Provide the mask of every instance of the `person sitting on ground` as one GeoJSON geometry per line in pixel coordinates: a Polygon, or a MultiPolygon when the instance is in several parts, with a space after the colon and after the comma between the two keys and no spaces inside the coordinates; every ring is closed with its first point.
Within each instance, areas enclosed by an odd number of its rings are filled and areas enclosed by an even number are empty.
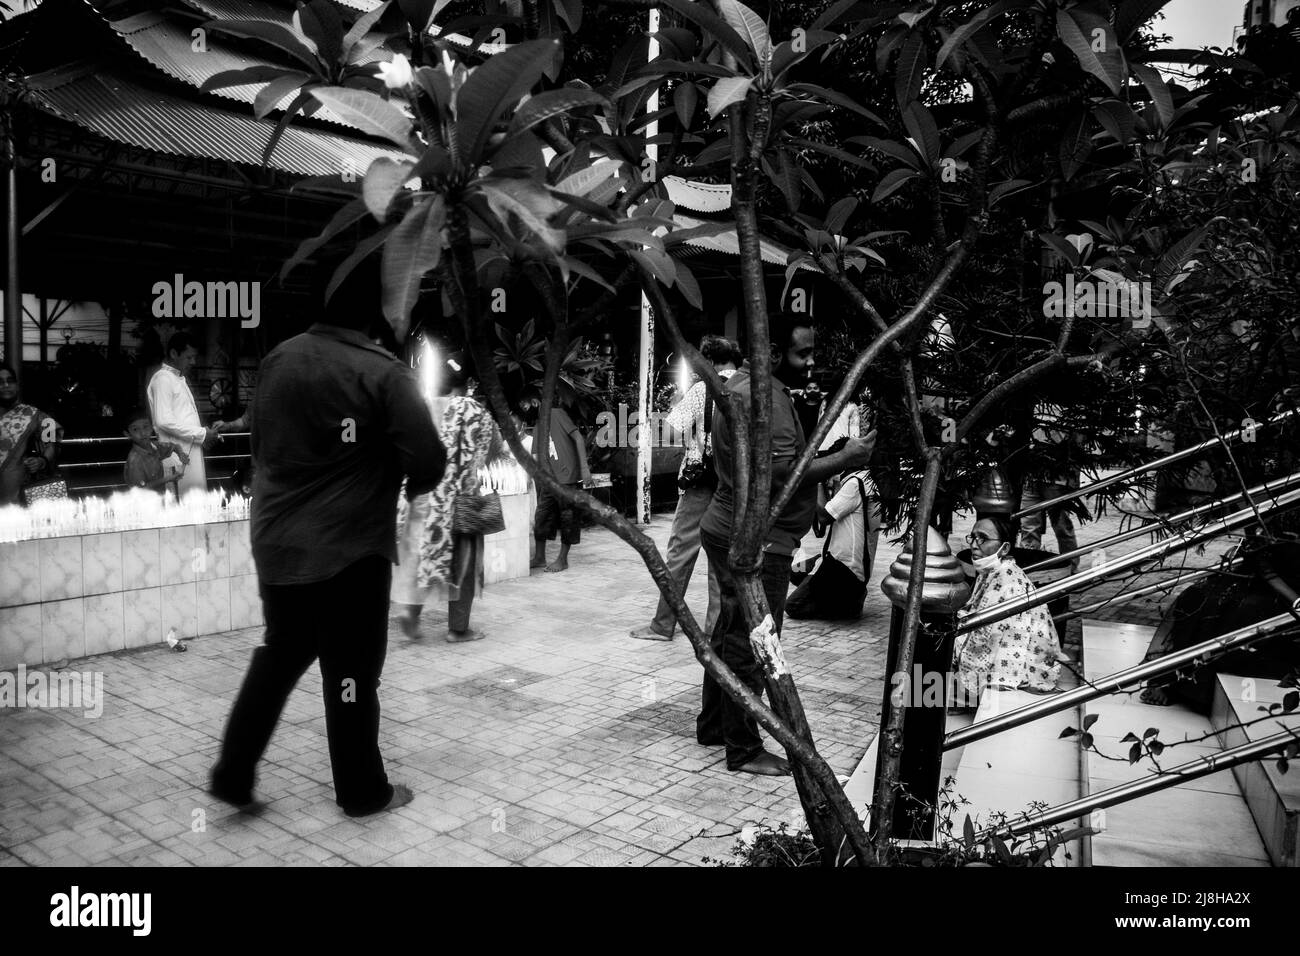
{"type": "MultiPolygon", "coordinates": [[[[1055,692],[1060,668],[1058,661],[1063,659],[1056,628],[1046,606],[1041,605],[959,636],[954,647],[954,666],[958,687],[965,691],[970,701],[977,701],[984,688],[1024,690],[1036,693],[1055,692]]],[[[1001,603],[1033,593],[1036,588],[1010,555],[1014,544],[1014,530],[1009,521],[1001,517],[986,517],[977,521],[968,540],[972,547],[973,562],[978,576],[973,593],[966,607],[958,613],[959,622],[1001,603]]]]}
{"type": "MultiPolygon", "coordinates": [[[[530,562],[530,568],[544,567],[549,574],[568,569],[568,557],[571,546],[581,542],[580,521],[575,508],[539,484],[534,530],[535,550],[530,562]],[[555,538],[557,530],[561,541],[559,553],[553,563],[546,563],[546,542],[555,538]]],[[[592,484],[584,436],[563,408],[553,407],[550,414],[549,457],[553,476],[558,483],[574,492],[592,484]]]]}
{"type": "Polygon", "coordinates": [[[152,421],[148,410],[141,407],[133,410],[127,417],[124,432],[132,442],[124,468],[124,481],[128,487],[162,491],[170,485],[172,492],[176,491],[176,483],[183,472],[183,467],[189,463],[189,457],[179,446],[172,443],[157,441],[152,436],[153,430],[152,421]],[[172,470],[170,474],[163,461],[173,455],[177,457],[182,467],[181,471],[172,470]]]}

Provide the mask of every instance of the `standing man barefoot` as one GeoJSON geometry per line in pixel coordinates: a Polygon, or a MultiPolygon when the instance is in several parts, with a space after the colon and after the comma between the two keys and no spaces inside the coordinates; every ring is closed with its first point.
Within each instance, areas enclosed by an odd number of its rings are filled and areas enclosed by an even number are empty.
{"type": "MultiPolygon", "coordinates": [[[[581,537],[580,520],[575,508],[552,494],[539,486],[537,509],[534,526],[534,549],[529,568],[544,567],[547,574],[567,570],[570,546],[579,543],[581,537]],[[555,537],[558,530],[560,538],[560,550],[555,560],[548,564],[546,560],[546,543],[555,537]]],[[[552,472],[557,482],[577,491],[592,483],[584,437],[567,413],[562,408],[553,408],[550,415],[549,458],[552,472]]]]}
{"type": "MultiPolygon", "coordinates": [[[[396,556],[396,501],[404,474],[411,497],[432,490],[442,478],[447,457],[412,370],[372,343],[362,331],[377,306],[379,287],[377,271],[360,268],[337,291],[320,322],[278,346],[263,361],[249,418],[254,472],[250,536],[266,623],[265,643],[257,648],[226,726],[220,759],[212,773],[211,794],[240,807],[252,804],[255,773],[289,694],[308,667],[319,658],[329,753],[337,804],[355,818],[410,803],[412,791],[388,782],[378,744],[380,713],[378,689],[386,652],[390,580],[396,556]]],[[[322,265],[321,292],[333,269],[322,265]]]]}

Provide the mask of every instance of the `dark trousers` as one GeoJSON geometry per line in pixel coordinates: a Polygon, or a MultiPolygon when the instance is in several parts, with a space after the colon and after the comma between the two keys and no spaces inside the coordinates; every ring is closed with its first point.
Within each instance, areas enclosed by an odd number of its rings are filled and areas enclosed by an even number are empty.
{"type": "MultiPolygon", "coordinates": [[[[749,644],[749,631],[728,561],[727,550],[705,541],[704,545],[711,568],[716,568],[721,594],[720,613],[710,638],[712,649],[748,688],[761,697],[765,687],[765,678],[749,644]]],[[[697,741],[708,744],[725,743],[728,770],[738,769],[764,751],[757,722],[726,694],[714,678],[706,671],[703,679],[701,712],[697,719],[697,741]]],[[[781,629],[791,567],[791,556],[764,554],[762,576],[767,601],[777,629],[781,629]]]]}
{"type": "Polygon", "coordinates": [[[367,556],[326,581],[300,585],[262,585],[261,592],[266,625],[265,643],[256,650],[226,726],[221,757],[213,772],[213,784],[233,794],[252,791],[256,766],[267,746],[290,692],[310,665],[320,658],[327,735],[337,803],[346,810],[364,812],[386,806],[392,795],[378,747],[380,708],[377,691],[386,653],[391,562],[383,556],[367,556]]]}
{"type": "Polygon", "coordinates": [[[448,601],[448,630],[456,633],[464,633],[470,630],[470,620],[483,544],[483,535],[458,535],[454,536],[453,572],[459,597],[448,601]]]}

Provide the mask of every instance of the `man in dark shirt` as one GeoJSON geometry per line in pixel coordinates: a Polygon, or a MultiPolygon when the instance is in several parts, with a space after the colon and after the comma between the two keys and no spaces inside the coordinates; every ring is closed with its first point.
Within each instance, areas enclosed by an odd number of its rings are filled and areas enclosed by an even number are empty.
{"type": "MultiPolygon", "coordinates": [[[[717,568],[721,593],[721,611],[711,636],[712,648],[750,690],[761,697],[765,678],[750,645],[748,628],[728,561],[736,494],[733,481],[734,452],[730,426],[721,415],[713,422],[713,449],[719,485],[701,523],[701,539],[712,568],[717,568]]],[[[777,630],[781,629],[793,551],[811,527],[816,505],[816,483],[850,468],[866,467],[876,440],[874,431],[862,438],[849,440],[841,451],[814,460],[792,498],[770,529],[762,554],[762,578],[767,602],[777,630]]],[[[770,322],[773,347],[772,402],[772,496],[775,500],[807,441],[788,390],[804,386],[813,365],[814,330],[803,321],[775,315],[770,322]]],[[[765,775],[783,775],[789,772],[787,760],[764,750],[758,726],[706,671],[703,681],[701,712],[697,719],[697,740],[706,746],[725,745],[728,770],[765,775]]],[[[727,390],[739,396],[742,414],[748,415],[752,381],[747,364],[726,382],[727,390]]]]}
{"type": "Polygon", "coordinates": [[[250,535],[266,620],[265,644],[256,650],[226,728],[221,758],[212,774],[212,795],[240,806],[251,803],[255,771],[290,692],[314,659],[320,659],[327,732],[337,802],[348,816],[361,816],[410,803],[410,789],[388,783],[378,745],[380,709],[377,690],[386,651],[390,577],[396,557],[396,502],[403,474],[411,496],[434,489],[444,473],[445,453],[413,372],[359,331],[379,300],[377,276],[368,270],[341,288],[327,308],[326,318],[273,350],[262,363],[250,417],[254,477],[250,535]]]}

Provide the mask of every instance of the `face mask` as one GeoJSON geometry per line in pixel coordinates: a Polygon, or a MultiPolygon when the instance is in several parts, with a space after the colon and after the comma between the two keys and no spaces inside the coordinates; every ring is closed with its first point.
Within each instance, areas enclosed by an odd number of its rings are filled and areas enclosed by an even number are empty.
{"type": "Polygon", "coordinates": [[[1001,550],[991,555],[977,557],[973,557],[972,564],[978,573],[984,573],[996,567],[1000,562],[1002,558],[1001,550]]]}

